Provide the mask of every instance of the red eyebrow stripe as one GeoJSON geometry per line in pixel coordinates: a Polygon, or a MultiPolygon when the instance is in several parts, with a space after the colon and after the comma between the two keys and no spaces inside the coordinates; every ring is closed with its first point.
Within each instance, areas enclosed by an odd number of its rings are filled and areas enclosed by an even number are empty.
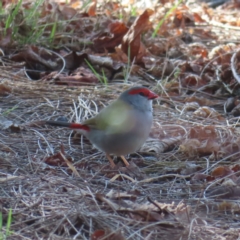
{"type": "Polygon", "coordinates": [[[149,90],[147,89],[142,88],[138,89],[134,89],[129,92],[129,94],[133,95],[138,94],[141,92],[142,92],[147,96],[149,94],[149,90]]]}
{"type": "Polygon", "coordinates": [[[129,94],[134,95],[138,94],[142,92],[146,98],[150,99],[148,100],[152,100],[159,97],[158,96],[158,95],[148,89],[144,88],[140,88],[138,89],[134,89],[129,92],[129,94]]]}

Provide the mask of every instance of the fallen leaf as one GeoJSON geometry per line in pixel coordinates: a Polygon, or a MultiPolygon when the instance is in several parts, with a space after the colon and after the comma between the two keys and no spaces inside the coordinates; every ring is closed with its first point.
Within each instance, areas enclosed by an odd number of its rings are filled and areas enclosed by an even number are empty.
{"type": "Polygon", "coordinates": [[[141,33],[146,30],[150,28],[149,19],[149,17],[153,14],[153,10],[149,9],[146,9],[135,21],[130,28],[126,34],[123,38],[121,47],[123,51],[126,55],[130,57],[130,58],[132,61],[135,57],[137,60],[139,52],[139,51],[141,47],[141,33]]]}

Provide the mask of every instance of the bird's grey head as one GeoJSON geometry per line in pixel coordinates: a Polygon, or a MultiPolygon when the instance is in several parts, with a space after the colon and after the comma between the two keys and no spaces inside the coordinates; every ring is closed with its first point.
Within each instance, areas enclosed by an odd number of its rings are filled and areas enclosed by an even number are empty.
{"type": "Polygon", "coordinates": [[[120,95],[119,99],[120,99],[132,105],[141,111],[152,111],[152,100],[158,97],[158,95],[148,89],[149,88],[139,86],[137,87],[133,87],[125,91],[120,95]]]}

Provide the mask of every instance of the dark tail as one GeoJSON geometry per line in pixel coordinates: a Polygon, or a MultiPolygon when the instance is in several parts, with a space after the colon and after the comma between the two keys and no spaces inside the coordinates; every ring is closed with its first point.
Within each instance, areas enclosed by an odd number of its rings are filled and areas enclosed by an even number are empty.
{"type": "Polygon", "coordinates": [[[66,127],[71,128],[71,124],[73,123],[71,123],[60,121],[47,121],[44,123],[48,125],[55,126],[66,127]]]}

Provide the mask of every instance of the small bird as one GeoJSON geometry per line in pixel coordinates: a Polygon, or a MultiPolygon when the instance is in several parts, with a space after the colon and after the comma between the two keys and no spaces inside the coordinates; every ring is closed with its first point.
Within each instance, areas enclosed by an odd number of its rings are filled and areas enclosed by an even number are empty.
{"type": "Polygon", "coordinates": [[[95,116],[81,123],[70,123],[58,121],[46,121],[45,124],[56,126],[66,127],[77,130],[88,138],[92,144],[96,146],[100,150],[106,153],[106,156],[110,163],[112,169],[115,167],[114,162],[110,156],[110,153],[121,157],[126,166],[130,166],[124,155],[135,152],[142,146],[148,137],[151,129],[153,116],[152,115],[152,100],[159,96],[145,87],[137,86],[139,87],[133,87],[125,91],[114,101],[110,105],[103,109],[95,116]]]}

